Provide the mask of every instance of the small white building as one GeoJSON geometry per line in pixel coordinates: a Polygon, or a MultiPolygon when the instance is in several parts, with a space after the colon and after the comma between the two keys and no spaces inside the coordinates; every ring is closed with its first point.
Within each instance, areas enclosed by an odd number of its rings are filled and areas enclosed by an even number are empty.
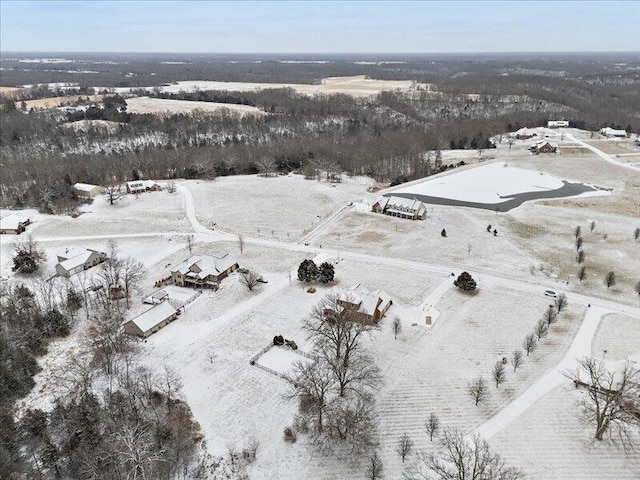
{"type": "Polygon", "coordinates": [[[416,220],[422,220],[426,218],[427,210],[423,202],[414,199],[393,196],[389,197],[379,197],[372,206],[372,212],[384,214],[401,218],[416,220]]]}
{"type": "Polygon", "coordinates": [[[80,272],[86,270],[103,262],[107,259],[107,255],[103,252],[90,249],[82,249],[72,248],[59,253],[57,256],[58,263],[55,267],[58,276],[67,278],[80,272]]]}
{"type": "Polygon", "coordinates": [[[27,226],[31,223],[29,218],[19,215],[14,214],[10,214],[0,219],[0,234],[15,234],[17,235],[25,231],[27,226]]]}
{"type": "Polygon", "coordinates": [[[131,181],[126,183],[127,192],[131,194],[135,194],[144,192],[149,191],[157,191],[162,190],[161,185],[153,181],[149,180],[139,180],[137,181],[131,181]]]}
{"type": "Polygon", "coordinates": [[[75,192],[78,197],[87,198],[92,198],[98,195],[102,192],[102,187],[96,185],[81,183],[75,183],[73,188],[75,192]]]}
{"type": "Polygon", "coordinates": [[[124,329],[126,333],[146,338],[165,326],[177,317],[178,311],[168,302],[166,301],[154,306],[140,315],[124,323],[124,329]]]}
{"type": "Polygon", "coordinates": [[[626,130],[617,130],[609,127],[605,127],[600,130],[599,133],[604,136],[608,138],[626,138],[627,134],[626,130]]]}
{"type": "Polygon", "coordinates": [[[547,127],[550,128],[568,128],[569,126],[569,122],[564,120],[549,120],[548,123],[547,127]]]}

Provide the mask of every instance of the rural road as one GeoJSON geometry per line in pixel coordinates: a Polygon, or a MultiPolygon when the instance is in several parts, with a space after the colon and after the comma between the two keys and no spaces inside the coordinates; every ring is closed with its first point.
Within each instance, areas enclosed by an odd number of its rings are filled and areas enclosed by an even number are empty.
{"type": "Polygon", "coordinates": [[[584,141],[578,139],[574,136],[568,133],[565,137],[569,140],[591,151],[601,158],[608,162],[617,166],[633,170],[637,172],[640,171],[640,167],[632,164],[623,163],[618,161],[613,157],[600,150],[595,147],[590,145],[584,141]]]}

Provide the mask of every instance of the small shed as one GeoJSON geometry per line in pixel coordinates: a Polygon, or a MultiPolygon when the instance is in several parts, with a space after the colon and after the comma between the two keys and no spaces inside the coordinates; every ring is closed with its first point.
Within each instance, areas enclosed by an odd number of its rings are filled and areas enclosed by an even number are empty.
{"type": "Polygon", "coordinates": [[[17,235],[25,231],[27,226],[31,223],[29,218],[19,215],[14,214],[10,214],[0,219],[0,234],[15,234],[17,235]]]}
{"type": "Polygon", "coordinates": [[[124,323],[124,331],[130,334],[145,338],[149,336],[165,326],[177,317],[178,312],[169,302],[165,301],[151,308],[140,315],[124,323]]]}
{"type": "Polygon", "coordinates": [[[92,198],[102,193],[102,187],[96,185],[81,183],[75,183],[73,188],[77,196],[83,198],[92,198]]]}
{"type": "Polygon", "coordinates": [[[548,128],[568,128],[569,126],[569,122],[565,120],[551,120],[547,123],[548,128]]]}

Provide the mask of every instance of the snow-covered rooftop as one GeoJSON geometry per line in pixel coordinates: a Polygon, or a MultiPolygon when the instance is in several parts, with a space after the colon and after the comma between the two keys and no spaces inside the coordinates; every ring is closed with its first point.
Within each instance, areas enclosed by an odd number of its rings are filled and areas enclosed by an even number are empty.
{"type": "Polygon", "coordinates": [[[96,185],[83,183],[77,183],[75,184],[74,184],[73,188],[79,191],[89,192],[95,188],[99,186],[96,185]]]}
{"type": "Polygon", "coordinates": [[[28,217],[19,216],[21,215],[11,214],[0,219],[0,229],[16,229],[22,224],[29,221],[28,217]]]}
{"type": "Polygon", "coordinates": [[[177,312],[175,308],[168,302],[163,302],[149,309],[130,321],[134,323],[142,332],[146,332],[150,330],[161,323],[166,320],[177,312]]]}
{"type": "Polygon", "coordinates": [[[237,263],[235,259],[228,254],[219,257],[202,255],[203,256],[193,256],[181,263],[171,271],[177,271],[184,275],[189,275],[199,279],[205,279],[208,275],[217,276],[221,273],[227,270],[237,263]]]}

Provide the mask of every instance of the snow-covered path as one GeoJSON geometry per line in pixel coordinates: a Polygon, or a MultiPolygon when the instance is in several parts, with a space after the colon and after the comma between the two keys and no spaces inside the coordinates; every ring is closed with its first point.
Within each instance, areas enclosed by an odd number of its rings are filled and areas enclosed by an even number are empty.
{"type": "Polygon", "coordinates": [[[532,385],[524,392],[504,407],[497,413],[471,432],[486,438],[490,438],[513,421],[547,393],[567,379],[563,375],[563,373],[576,367],[576,360],[591,355],[591,345],[601,319],[605,315],[612,312],[600,307],[592,307],[587,311],[580,328],[566,354],[560,362],[550,371],[532,385]]]}
{"type": "Polygon", "coordinates": [[[298,243],[303,244],[307,244],[315,240],[329,229],[335,225],[351,211],[354,209],[353,205],[348,205],[343,207],[332,215],[326,220],[318,225],[317,227],[300,239],[298,243]]]}
{"type": "Polygon", "coordinates": [[[575,142],[576,144],[581,146],[591,151],[606,161],[617,166],[629,169],[636,171],[640,171],[640,167],[634,164],[629,164],[618,161],[613,157],[600,150],[584,141],[577,139],[573,134],[567,134],[566,137],[569,141],[575,142]]]}

